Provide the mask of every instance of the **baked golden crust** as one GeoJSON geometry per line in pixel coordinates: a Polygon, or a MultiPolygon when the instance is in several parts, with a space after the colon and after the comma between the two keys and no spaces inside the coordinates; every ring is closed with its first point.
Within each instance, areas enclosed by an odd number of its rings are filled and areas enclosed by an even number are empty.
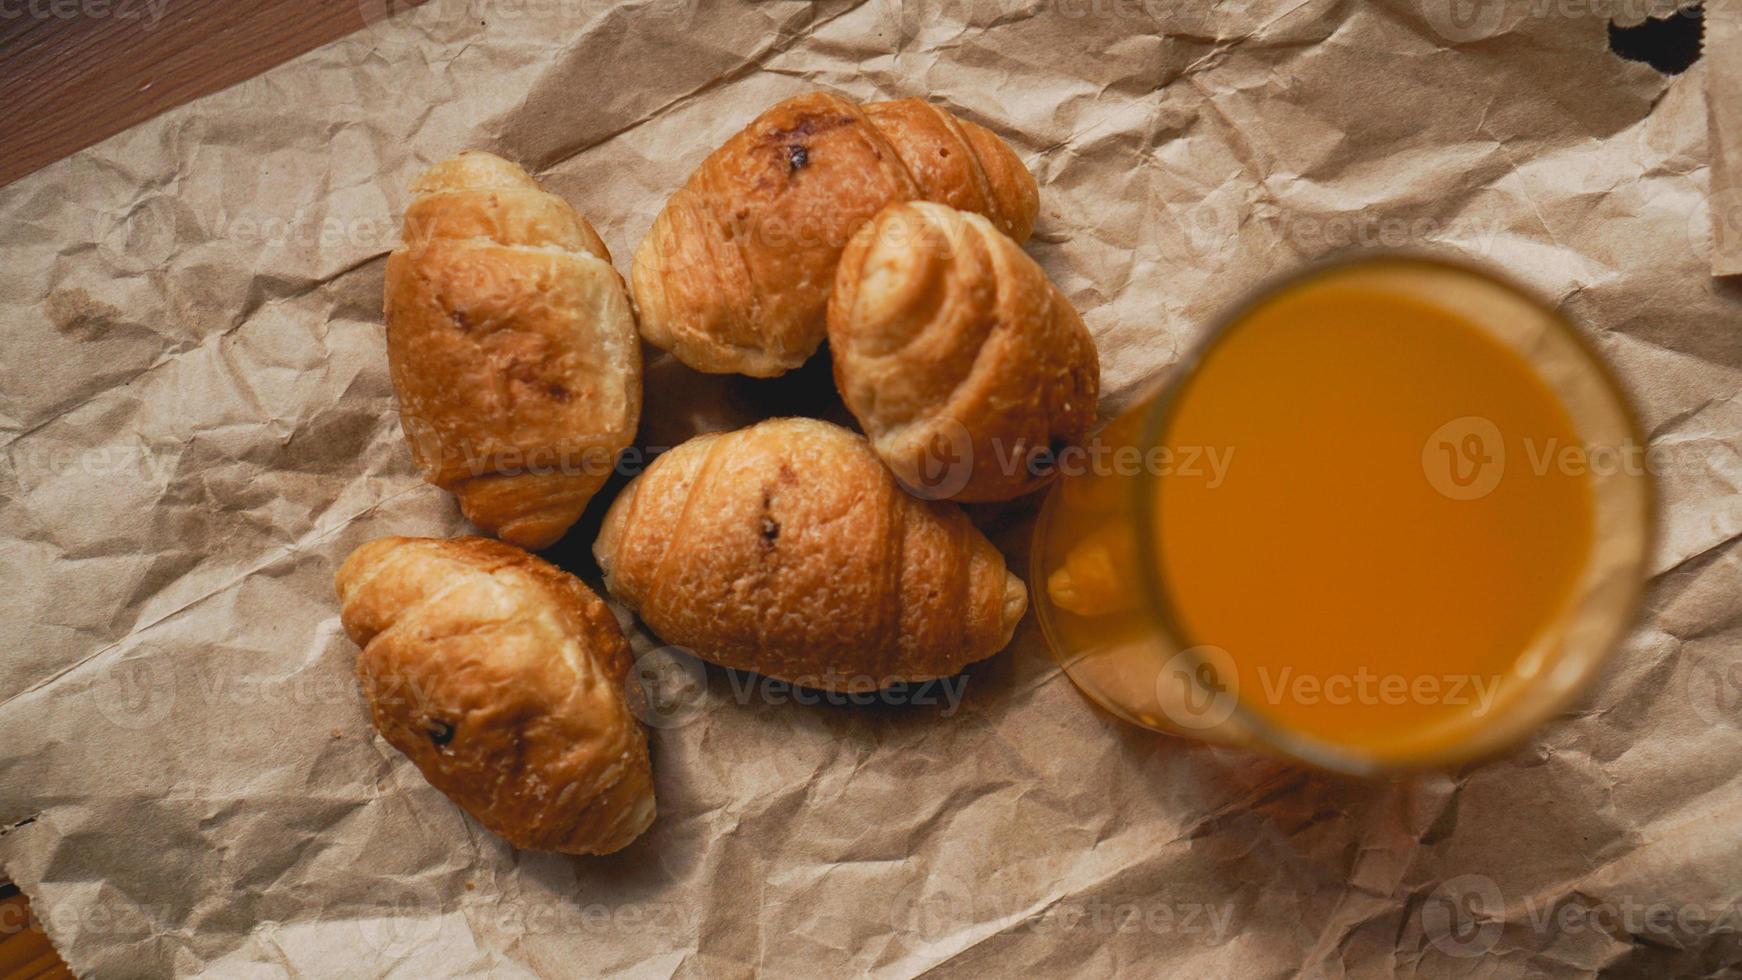
{"type": "Polygon", "coordinates": [[[640,348],[624,284],[595,230],[562,199],[544,191],[520,167],[489,154],[470,152],[438,165],[420,178],[405,217],[404,244],[388,260],[385,293],[389,363],[413,457],[429,482],[457,494],[463,512],[477,527],[522,547],[543,548],[560,538],[609,475],[617,454],[633,440],[641,402],[640,348]]]}
{"type": "Polygon", "coordinates": [[[920,494],[969,501],[1007,500],[1038,488],[1051,477],[1058,452],[1082,440],[1093,421],[1099,392],[1099,368],[1095,342],[1072,305],[1019,246],[982,217],[932,202],[893,204],[863,226],[843,253],[828,311],[828,331],[838,389],[880,456],[906,486],[920,494]]]}
{"type": "Polygon", "coordinates": [[[518,847],[581,854],[607,854],[625,846],[647,828],[654,816],[653,788],[645,735],[629,704],[631,653],[617,623],[605,604],[578,580],[518,548],[475,536],[446,540],[389,536],[361,545],[343,564],[336,575],[343,627],[362,650],[357,671],[374,724],[386,740],[415,763],[428,781],[483,824],[518,847]]]}
{"type": "Polygon", "coordinates": [[[1026,589],[995,548],[953,504],[919,500],[904,494],[861,437],[835,425],[808,419],[775,419],[739,431],[695,437],[662,456],[614,500],[593,547],[612,595],[639,613],[654,633],[716,663],[827,690],[870,691],[895,683],[948,676],[1006,646],[1027,605],[1026,589]]]}
{"type": "Polygon", "coordinates": [[[853,232],[888,203],[923,198],[982,213],[1020,242],[1031,234],[1039,203],[1034,179],[1011,149],[990,132],[918,99],[861,105],[834,95],[814,92],[777,103],[711,154],[664,207],[635,254],[631,276],[643,337],[699,371],[773,376],[798,367],[818,348],[825,333],[824,313],[837,259],[853,232]]]}

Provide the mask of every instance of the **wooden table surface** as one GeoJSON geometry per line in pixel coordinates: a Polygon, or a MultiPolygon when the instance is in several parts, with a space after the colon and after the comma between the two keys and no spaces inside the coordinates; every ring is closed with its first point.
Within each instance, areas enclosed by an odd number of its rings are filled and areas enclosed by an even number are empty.
{"type": "Polygon", "coordinates": [[[69,980],[73,975],[53,949],[39,923],[33,919],[28,901],[11,886],[0,886],[0,978],[12,980],[69,980]]]}
{"type": "Polygon", "coordinates": [[[0,155],[1,186],[177,105],[237,83],[322,44],[359,29],[388,12],[406,9],[424,0],[5,0],[0,6],[0,155]]]}

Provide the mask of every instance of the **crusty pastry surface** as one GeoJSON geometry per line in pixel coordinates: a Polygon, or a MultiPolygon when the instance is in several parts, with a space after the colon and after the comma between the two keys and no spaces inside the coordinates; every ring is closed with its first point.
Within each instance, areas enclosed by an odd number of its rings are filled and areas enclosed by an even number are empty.
{"type": "Polygon", "coordinates": [[[878,453],[908,488],[923,495],[970,501],[1006,500],[1037,489],[1055,474],[1058,455],[1083,439],[1094,419],[1099,390],[1099,366],[1094,340],[1069,301],[1017,244],[981,216],[934,203],[910,202],[888,206],[854,236],[840,262],[827,317],[837,387],[878,453]]]}
{"type": "Polygon", "coordinates": [[[433,167],[414,186],[417,196],[405,214],[404,243],[388,261],[385,294],[389,362],[405,432],[415,460],[429,482],[456,494],[465,515],[482,530],[523,547],[539,549],[559,540],[611,472],[618,452],[634,438],[641,401],[641,355],[625,287],[596,231],[562,199],[541,189],[520,167],[487,153],[469,152],[433,167]]]}
{"type": "Polygon", "coordinates": [[[816,419],[774,419],[734,432],[697,436],[660,457],[614,500],[593,547],[612,595],[633,609],[662,640],[687,647],[716,663],[827,690],[869,691],[900,682],[948,676],[1006,646],[1027,605],[1027,591],[996,549],[954,504],[920,500],[903,492],[860,435],[816,419]]]}
{"type": "Polygon", "coordinates": [[[628,646],[610,609],[580,581],[519,548],[476,536],[451,539],[389,537],[368,542],[351,553],[336,575],[343,627],[361,649],[357,672],[374,724],[389,743],[409,757],[433,785],[487,827],[521,848],[601,855],[623,848],[649,826],[654,816],[654,797],[645,733],[630,707],[632,662],[628,646]]]}
{"type": "Polygon", "coordinates": [[[643,337],[695,369],[707,372],[773,376],[800,366],[818,348],[826,332],[824,315],[838,257],[853,232],[887,203],[924,198],[983,214],[1019,242],[1030,235],[1039,205],[1035,181],[1011,149],[991,132],[918,99],[860,105],[829,93],[810,93],[777,103],[711,154],[664,207],[634,256],[631,276],[643,337]]]}

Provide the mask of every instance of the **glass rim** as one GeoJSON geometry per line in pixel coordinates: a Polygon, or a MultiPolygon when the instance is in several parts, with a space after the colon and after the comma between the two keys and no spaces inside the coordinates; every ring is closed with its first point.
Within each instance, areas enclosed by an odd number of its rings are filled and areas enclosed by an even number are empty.
{"type": "MultiPolygon", "coordinates": [[[[1648,577],[1644,562],[1654,550],[1659,537],[1659,508],[1655,475],[1646,467],[1642,473],[1644,512],[1639,515],[1642,562],[1628,575],[1625,606],[1617,627],[1579,667],[1577,675],[1556,690],[1523,699],[1499,711],[1488,731],[1414,756],[1389,758],[1363,753],[1351,747],[1298,732],[1247,706],[1238,694],[1232,697],[1230,718],[1260,747],[1332,772],[1358,776],[1396,775],[1477,761],[1506,751],[1588,691],[1638,621],[1648,577]]],[[[1187,348],[1152,392],[1140,432],[1144,445],[1159,445],[1185,387],[1228,334],[1263,304],[1300,285],[1339,270],[1387,262],[1414,264],[1468,275],[1505,290],[1545,314],[1545,321],[1576,350],[1578,358],[1618,410],[1629,438],[1642,448],[1647,445],[1631,395],[1575,321],[1533,288],[1462,253],[1434,249],[1351,246],[1266,277],[1242,291],[1187,348]]],[[[1158,525],[1154,505],[1163,476],[1145,470],[1133,482],[1139,577],[1146,613],[1163,636],[1194,669],[1208,664],[1179,624],[1156,550],[1158,525]]]]}

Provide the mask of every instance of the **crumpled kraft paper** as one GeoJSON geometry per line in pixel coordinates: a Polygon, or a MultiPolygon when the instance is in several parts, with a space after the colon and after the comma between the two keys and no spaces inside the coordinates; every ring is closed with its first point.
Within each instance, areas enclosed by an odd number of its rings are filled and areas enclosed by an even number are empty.
{"type": "MultiPolygon", "coordinates": [[[[1487,0],[1274,0],[1212,5],[1082,0],[715,4],[438,0],[162,117],[1,190],[0,599],[0,868],[31,894],[53,940],[80,974],[254,977],[833,974],[1277,976],[1719,976],[1742,960],[1742,321],[1742,293],[1712,276],[1706,66],[1672,79],[1608,53],[1602,6],[1487,0]],[[1576,318],[1636,396],[1661,493],[1662,525],[1646,612],[1600,687],[1506,758],[1443,774],[1364,784],[1146,732],[1097,714],[1058,672],[1030,621],[1006,653],[895,705],[841,706],[681,659],[637,629],[634,644],[661,679],[652,735],[660,817],[637,845],[604,860],[516,852],[463,816],[365,723],[330,582],[341,557],[375,535],[463,533],[453,500],[418,480],[399,432],[379,321],[383,263],[416,172],[463,147],[487,148],[522,161],[597,223],[622,269],[664,199],[710,149],[775,100],[817,86],[868,99],[923,95],[1002,133],[1039,175],[1044,213],[1030,250],[1083,312],[1103,351],[1107,414],[1126,406],[1235,295],[1272,273],[1341,247],[1443,247],[1493,265],[1543,291],[1576,318]]],[[[823,360],[779,381],[700,377],[660,357],[648,364],[644,447],[782,412],[842,418],[823,360]]],[[[973,512],[1022,570],[1034,500],[973,512]]],[[[597,584],[587,549],[605,499],[551,556],[597,584]]]]}
{"type": "Polygon", "coordinates": [[[1714,0],[1705,7],[1704,47],[1707,63],[1707,96],[1710,127],[1711,178],[1710,205],[1713,241],[1712,271],[1716,275],[1742,274],[1742,3],[1737,0],[1714,0]]]}

